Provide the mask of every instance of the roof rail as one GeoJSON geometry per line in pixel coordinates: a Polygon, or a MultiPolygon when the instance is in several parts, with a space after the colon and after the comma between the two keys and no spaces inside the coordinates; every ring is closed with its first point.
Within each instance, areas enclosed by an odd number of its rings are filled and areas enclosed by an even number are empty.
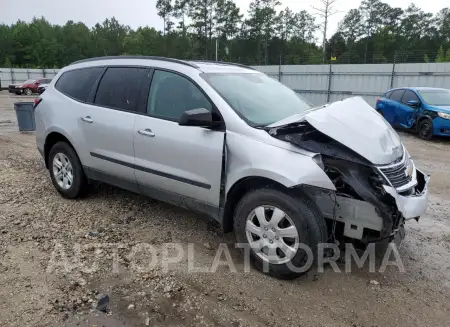
{"type": "Polygon", "coordinates": [[[199,68],[198,66],[192,63],[182,60],[172,58],[153,56],[133,56],[126,55],[122,56],[111,56],[95,57],[76,61],[71,63],[70,65],[81,63],[94,61],[101,60],[122,59],[138,59],[157,60],[171,62],[181,64],[195,68],[199,68]]]}
{"type": "Polygon", "coordinates": [[[255,70],[255,69],[249,66],[248,66],[241,64],[230,62],[219,61],[205,60],[190,60],[189,62],[207,63],[216,64],[236,66],[253,70],[255,70]]]}

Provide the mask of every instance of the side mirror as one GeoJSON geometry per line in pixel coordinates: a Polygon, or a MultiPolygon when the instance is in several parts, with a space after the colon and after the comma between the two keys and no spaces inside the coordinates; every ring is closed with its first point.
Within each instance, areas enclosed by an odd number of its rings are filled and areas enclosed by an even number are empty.
{"type": "Polygon", "coordinates": [[[420,107],[420,102],[419,102],[415,100],[411,100],[407,102],[408,106],[414,107],[418,108],[416,107],[420,107]]]}
{"type": "Polygon", "coordinates": [[[194,109],[185,111],[180,118],[179,123],[180,126],[188,126],[209,127],[213,127],[214,125],[211,112],[204,108],[200,108],[198,109],[194,109]]]}

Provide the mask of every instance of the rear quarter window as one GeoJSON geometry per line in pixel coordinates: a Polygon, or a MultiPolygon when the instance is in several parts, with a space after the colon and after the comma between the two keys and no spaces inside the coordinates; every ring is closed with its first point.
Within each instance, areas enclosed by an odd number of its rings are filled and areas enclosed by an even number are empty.
{"type": "Polygon", "coordinates": [[[390,92],[386,92],[383,96],[385,98],[390,98],[391,94],[392,96],[393,91],[388,91],[390,92]]]}
{"type": "Polygon", "coordinates": [[[56,83],[55,88],[62,93],[77,100],[81,101],[85,101],[93,85],[101,73],[103,69],[102,67],[89,67],[91,68],[86,68],[68,71],[62,74],[56,83]]]}

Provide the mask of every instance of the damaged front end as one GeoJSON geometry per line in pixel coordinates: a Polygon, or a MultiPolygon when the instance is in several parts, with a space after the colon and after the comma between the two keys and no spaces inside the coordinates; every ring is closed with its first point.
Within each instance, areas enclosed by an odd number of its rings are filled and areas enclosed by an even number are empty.
{"type": "Polygon", "coordinates": [[[343,236],[359,240],[365,243],[374,242],[386,239],[393,239],[396,233],[403,228],[405,220],[414,218],[418,219],[426,210],[428,192],[427,189],[428,177],[416,168],[408,153],[403,146],[399,157],[393,162],[387,165],[380,165],[374,164],[353,150],[316,129],[307,120],[278,127],[272,127],[268,131],[271,136],[290,143],[308,151],[320,155],[321,161],[320,165],[335,186],[336,192],[307,186],[307,191],[315,200],[325,217],[331,221],[339,223],[343,236]]]}

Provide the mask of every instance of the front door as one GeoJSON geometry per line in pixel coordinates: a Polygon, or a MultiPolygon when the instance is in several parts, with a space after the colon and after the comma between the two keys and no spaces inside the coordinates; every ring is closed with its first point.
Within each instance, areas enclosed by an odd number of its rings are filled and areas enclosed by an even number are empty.
{"type": "Polygon", "coordinates": [[[205,108],[211,111],[215,110],[212,103],[194,82],[176,73],[162,70],[155,70],[149,94],[147,108],[147,116],[137,116],[134,128],[135,174],[141,191],[149,196],[208,213],[213,216],[218,216],[222,171],[222,160],[225,132],[221,130],[213,130],[199,127],[179,126],[178,121],[184,111],[192,109],[205,108]]]}
{"type": "Polygon", "coordinates": [[[398,117],[401,127],[406,128],[411,128],[415,124],[421,104],[421,102],[417,95],[411,90],[406,90],[399,105],[398,110],[398,117]],[[410,101],[414,101],[418,104],[416,106],[409,103],[410,101]]]}

